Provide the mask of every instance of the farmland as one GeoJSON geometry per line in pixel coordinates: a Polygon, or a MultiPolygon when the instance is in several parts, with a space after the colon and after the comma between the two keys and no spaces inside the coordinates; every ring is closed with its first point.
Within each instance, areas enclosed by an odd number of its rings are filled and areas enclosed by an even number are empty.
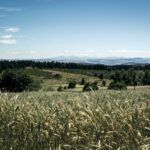
{"type": "Polygon", "coordinates": [[[150,150],[150,16],[150,0],[46,0],[0,0],[0,150],[150,150]]]}
{"type": "Polygon", "coordinates": [[[107,90],[107,87],[112,81],[108,79],[100,79],[99,77],[86,74],[67,70],[49,69],[41,69],[28,67],[30,68],[18,69],[41,83],[41,88],[37,91],[24,91],[19,93],[7,92],[0,93],[0,149],[5,150],[11,149],[12,150],[51,150],[55,149],[62,150],[100,150],[98,149],[107,150],[115,149],[122,150],[126,150],[130,149],[137,150],[146,150],[150,149],[150,86],[127,86],[128,90],[117,91],[113,90],[107,90]],[[84,77],[86,82],[98,82],[98,91],[83,92],[83,85],[79,84],[84,77]],[[68,83],[73,80],[77,83],[76,87],[71,89],[68,88],[64,89],[65,86],[68,87],[68,83]],[[102,81],[106,80],[106,86],[102,86],[102,81]],[[59,86],[63,87],[62,91],[57,91],[59,86]]]}
{"type": "Polygon", "coordinates": [[[62,92],[61,93],[55,92],[39,92],[9,93],[4,93],[0,95],[0,149],[6,150],[11,149],[19,150],[22,149],[26,150],[49,149],[112,149],[135,149],[148,150],[150,147],[150,101],[149,103],[150,95],[150,89],[148,88],[124,91],[113,91],[103,90],[95,92],[82,93],[62,92]]]}

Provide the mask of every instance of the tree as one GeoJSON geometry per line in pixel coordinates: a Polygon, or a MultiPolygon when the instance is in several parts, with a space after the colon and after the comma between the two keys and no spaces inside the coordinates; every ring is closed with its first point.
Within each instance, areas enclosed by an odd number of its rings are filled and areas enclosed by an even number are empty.
{"type": "Polygon", "coordinates": [[[106,85],[106,81],[104,80],[102,80],[102,86],[105,87],[106,85]]]}
{"type": "Polygon", "coordinates": [[[80,83],[81,85],[85,85],[85,83],[86,83],[84,78],[83,77],[80,83]]]}
{"type": "Polygon", "coordinates": [[[91,84],[89,82],[85,84],[83,88],[83,92],[88,91],[92,91],[91,84]]]}
{"type": "Polygon", "coordinates": [[[76,88],[76,81],[72,80],[74,81],[70,81],[68,87],[69,88],[76,88]]]}
{"type": "Polygon", "coordinates": [[[97,77],[99,75],[96,73],[94,73],[94,76],[97,77]]]}
{"type": "Polygon", "coordinates": [[[55,78],[59,80],[60,79],[62,79],[62,75],[60,74],[55,74],[54,77],[55,78]]]}
{"type": "Polygon", "coordinates": [[[10,92],[21,92],[27,90],[32,90],[36,89],[36,90],[40,88],[40,84],[39,83],[34,81],[31,77],[26,74],[19,71],[8,70],[3,72],[0,80],[0,89],[1,91],[10,92]]]}
{"type": "Polygon", "coordinates": [[[135,88],[138,84],[137,75],[135,71],[134,71],[132,79],[133,81],[134,91],[135,89],[135,88]]]}
{"type": "Polygon", "coordinates": [[[98,82],[96,81],[92,83],[91,82],[91,87],[94,91],[97,90],[98,90],[98,82]]]}
{"type": "Polygon", "coordinates": [[[144,75],[143,80],[143,85],[150,85],[150,71],[147,70],[144,75]]]}
{"type": "Polygon", "coordinates": [[[121,82],[122,78],[121,76],[121,72],[117,71],[115,74],[115,77],[114,82],[121,82]]]}
{"type": "Polygon", "coordinates": [[[67,89],[67,86],[64,86],[64,89],[67,89]]]}
{"type": "Polygon", "coordinates": [[[88,82],[88,84],[87,82],[83,88],[83,92],[88,91],[94,91],[98,90],[98,84],[96,80],[95,82],[91,83],[88,82]]]}
{"type": "Polygon", "coordinates": [[[57,90],[58,91],[60,92],[63,91],[63,87],[61,86],[59,86],[57,90]]]}
{"type": "Polygon", "coordinates": [[[108,88],[108,89],[117,90],[127,90],[127,87],[125,83],[123,82],[115,82],[117,83],[113,82],[112,83],[111,82],[108,88]]]}
{"type": "Polygon", "coordinates": [[[99,76],[99,77],[101,80],[105,77],[104,76],[102,72],[99,76]]]}

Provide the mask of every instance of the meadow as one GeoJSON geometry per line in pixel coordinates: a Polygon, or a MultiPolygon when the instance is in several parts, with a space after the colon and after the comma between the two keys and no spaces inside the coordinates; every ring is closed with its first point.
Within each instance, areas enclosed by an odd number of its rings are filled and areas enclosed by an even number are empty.
{"type": "Polygon", "coordinates": [[[68,86],[69,81],[71,81],[73,80],[77,82],[76,88],[72,89],[66,89],[63,91],[70,92],[82,92],[83,86],[84,85],[80,85],[80,83],[83,77],[86,81],[87,82],[91,82],[98,81],[100,86],[102,81],[97,77],[81,74],[74,73],[61,70],[55,69],[38,69],[26,68],[28,69],[23,69],[22,71],[36,79],[41,81],[42,82],[42,86],[41,90],[44,91],[57,91],[57,89],[60,85],[61,86],[63,87],[68,86]],[[57,77],[58,74],[61,77],[57,77]]]}
{"type": "Polygon", "coordinates": [[[8,93],[0,93],[0,149],[3,150],[72,150],[112,150],[110,149],[119,150],[149,150],[150,148],[150,88],[146,87],[141,89],[122,91],[101,90],[94,92],[74,93],[76,92],[46,92],[42,91],[38,92],[8,93]]]}

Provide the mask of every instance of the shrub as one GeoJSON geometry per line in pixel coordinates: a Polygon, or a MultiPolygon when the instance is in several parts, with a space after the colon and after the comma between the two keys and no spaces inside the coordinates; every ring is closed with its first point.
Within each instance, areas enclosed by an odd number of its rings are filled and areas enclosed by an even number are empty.
{"type": "Polygon", "coordinates": [[[84,93],[86,91],[90,91],[94,90],[92,91],[98,90],[98,84],[97,86],[98,83],[96,81],[94,82],[90,84],[91,83],[86,83],[84,87],[83,88],[84,93]]]}
{"type": "Polygon", "coordinates": [[[37,90],[41,89],[41,82],[38,80],[36,80],[32,78],[32,81],[29,85],[26,90],[29,91],[39,91],[37,90]]]}
{"type": "Polygon", "coordinates": [[[94,73],[94,76],[97,77],[99,75],[96,73],[94,73]]]}
{"type": "Polygon", "coordinates": [[[67,89],[67,86],[64,86],[64,89],[67,89]]]}
{"type": "Polygon", "coordinates": [[[102,82],[102,86],[105,87],[106,85],[106,81],[104,79],[102,82]]]}
{"type": "Polygon", "coordinates": [[[103,73],[102,72],[99,76],[100,79],[103,79],[104,77],[103,73]]]}
{"type": "Polygon", "coordinates": [[[38,90],[40,88],[40,84],[39,82],[35,82],[31,77],[26,74],[19,71],[8,70],[3,72],[0,80],[0,89],[1,91],[14,92],[21,92],[27,90],[38,90]]]}
{"type": "Polygon", "coordinates": [[[62,77],[61,74],[56,74],[55,73],[54,78],[59,79],[63,78],[62,77]]]}
{"type": "Polygon", "coordinates": [[[84,78],[82,78],[80,83],[81,85],[85,85],[85,83],[86,83],[84,78]]]}
{"type": "Polygon", "coordinates": [[[60,92],[63,91],[63,87],[61,86],[59,86],[57,90],[58,91],[60,92]]]}
{"type": "Polygon", "coordinates": [[[123,82],[115,82],[117,83],[112,82],[112,84],[111,82],[108,88],[108,89],[117,90],[127,90],[127,87],[125,83],[123,82]]]}
{"type": "Polygon", "coordinates": [[[83,92],[88,91],[92,91],[91,84],[90,83],[86,83],[84,87],[83,88],[83,92]]]}
{"type": "Polygon", "coordinates": [[[98,90],[98,82],[96,81],[92,83],[91,82],[91,86],[94,91],[97,90],[98,90]]]}
{"type": "Polygon", "coordinates": [[[76,88],[76,81],[72,80],[74,81],[70,81],[68,87],[69,88],[76,88]]]}

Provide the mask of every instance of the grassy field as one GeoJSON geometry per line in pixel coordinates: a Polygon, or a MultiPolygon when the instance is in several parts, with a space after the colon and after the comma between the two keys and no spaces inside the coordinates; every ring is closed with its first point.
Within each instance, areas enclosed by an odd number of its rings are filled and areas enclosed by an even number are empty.
{"type": "Polygon", "coordinates": [[[60,92],[62,93],[54,92],[39,92],[9,93],[0,94],[0,149],[3,150],[59,150],[100,150],[98,149],[107,150],[150,150],[150,88],[142,88],[141,89],[122,91],[116,91],[100,90],[96,92],[84,93],[60,92]]]}
{"type": "Polygon", "coordinates": [[[77,83],[77,87],[76,89],[66,90],[64,91],[78,92],[76,91],[81,92],[83,88],[84,87],[79,84],[82,78],[83,78],[87,81],[85,82],[91,82],[98,81],[100,85],[101,84],[101,80],[97,77],[86,75],[73,73],[69,73],[62,70],[61,71],[49,69],[46,70],[34,69],[29,68],[27,69],[22,70],[29,75],[37,79],[42,81],[42,91],[56,91],[59,86],[68,86],[69,81],[75,80],[77,83]],[[60,75],[61,77],[62,78],[57,78],[56,75],[60,75]]]}
{"type": "MultiPolygon", "coordinates": [[[[84,86],[79,84],[82,78],[84,78],[86,82],[92,82],[97,81],[100,90],[107,89],[107,87],[111,81],[107,79],[102,79],[106,81],[106,86],[104,87],[100,86],[102,85],[102,80],[97,77],[89,75],[84,75],[85,70],[81,70],[80,69],[78,73],[77,70],[67,70],[59,69],[61,70],[55,69],[49,69],[45,70],[28,68],[23,70],[21,70],[36,79],[42,81],[42,86],[41,90],[44,91],[48,92],[53,91],[57,91],[57,89],[60,85],[61,86],[63,87],[68,86],[69,81],[75,80],[77,83],[77,85],[75,89],[67,89],[63,91],[68,92],[82,92],[83,87],[84,86]],[[61,78],[58,78],[54,76],[57,75],[61,75],[61,78]],[[81,72],[83,71],[83,73],[81,72]]],[[[137,89],[149,88],[149,86],[136,86],[136,90],[137,89]]],[[[128,89],[134,89],[134,87],[133,86],[129,86],[128,89]]]]}
{"type": "MultiPolygon", "coordinates": [[[[0,150],[101,150],[150,150],[150,86],[136,86],[136,88],[130,86],[127,91],[115,91],[107,90],[107,87],[101,87],[101,80],[97,77],[82,73],[78,73],[71,71],[69,72],[65,70],[44,70],[28,68],[21,70],[37,80],[41,81],[42,87],[40,91],[36,92],[8,93],[0,93],[0,150]],[[79,84],[83,77],[88,82],[92,82],[97,81],[99,86],[99,90],[95,92],[82,92],[83,86],[79,84]],[[68,86],[69,81],[71,81],[74,80],[78,83],[75,89],[66,89],[61,92],[57,92],[57,88],[61,85],[63,87],[68,86]]],[[[108,86],[110,82],[109,80],[105,80],[108,86]]]]}

